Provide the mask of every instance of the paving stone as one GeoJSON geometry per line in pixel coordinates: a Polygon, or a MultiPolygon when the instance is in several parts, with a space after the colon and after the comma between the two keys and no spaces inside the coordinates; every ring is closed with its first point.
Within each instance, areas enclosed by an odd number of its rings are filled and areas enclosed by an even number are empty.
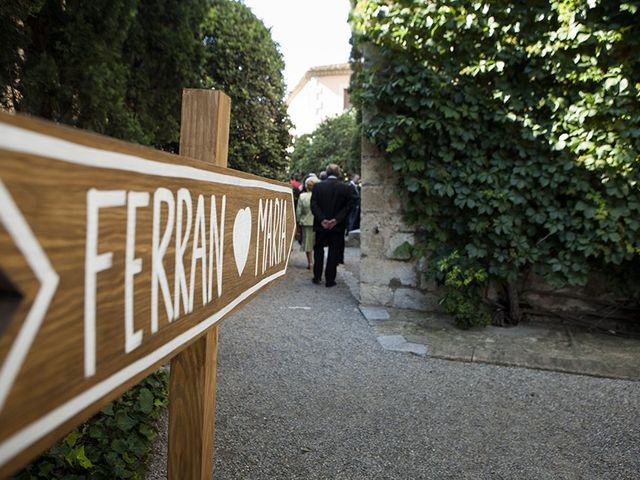
{"type": "Polygon", "coordinates": [[[406,343],[406,339],[401,335],[382,335],[377,337],[378,341],[382,346],[383,348],[388,349],[393,349],[405,343],[406,343]]]}
{"type": "Polygon", "coordinates": [[[384,349],[392,351],[411,353],[421,356],[427,356],[427,347],[422,344],[408,342],[402,335],[383,335],[376,338],[384,349]]]}
{"type": "Polygon", "coordinates": [[[385,308],[381,307],[376,307],[360,305],[359,308],[360,311],[366,320],[370,321],[377,320],[387,320],[390,318],[389,314],[385,308]]]}
{"type": "Polygon", "coordinates": [[[388,286],[373,285],[366,283],[360,283],[360,303],[367,305],[389,305],[393,297],[393,290],[388,286]]]}

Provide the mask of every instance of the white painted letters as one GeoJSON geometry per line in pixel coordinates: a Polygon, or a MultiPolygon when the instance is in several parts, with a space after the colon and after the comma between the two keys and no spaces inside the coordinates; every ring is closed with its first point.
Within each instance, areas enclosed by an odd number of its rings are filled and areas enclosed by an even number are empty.
{"type": "Polygon", "coordinates": [[[195,286],[195,277],[197,266],[197,261],[201,260],[202,288],[202,303],[203,307],[207,303],[206,280],[206,233],[204,203],[204,196],[199,194],[197,202],[192,252],[189,289],[189,304],[188,311],[192,312],[194,308],[195,286]],[[200,246],[197,245],[200,241],[200,246]]]}
{"type": "MultiPolygon", "coordinates": [[[[131,353],[142,345],[145,338],[144,320],[136,316],[136,279],[146,268],[150,268],[150,313],[148,331],[152,335],[160,331],[160,321],[173,322],[193,312],[196,307],[196,291],[201,289],[202,307],[222,297],[226,212],[227,195],[206,197],[203,193],[195,196],[186,188],[181,188],[175,193],[165,188],[157,188],[154,192],[90,189],[87,193],[87,223],[85,269],[84,370],[86,378],[96,374],[96,316],[97,274],[114,267],[114,253],[110,251],[99,253],[99,227],[100,209],[126,206],[126,215],[124,257],[118,265],[124,264],[124,286],[123,332],[125,353],[131,353]],[[136,244],[138,220],[145,215],[152,218],[150,249],[136,244]],[[173,255],[173,272],[165,270],[165,262],[168,252],[173,255]],[[162,302],[166,317],[159,314],[162,302]],[[144,252],[149,252],[150,260],[145,260],[144,252]],[[185,262],[191,266],[187,276],[185,262]],[[214,278],[218,295],[214,294],[214,278]]],[[[256,224],[255,249],[255,277],[285,260],[287,248],[287,200],[274,198],[266,199],[259,198],[257,207],[241,207],[234,218],[232,237],[234,259],[238,275],[242,276],[250,257],[249,252],[252,247],[254,223],[256,224]],[[257,210],[257,221],[253,222],[253,213],[257,210]]]]}
{"type": "MultiPolygon", "coordinates": [[[[255,266],[255,276],[259,275],[258,274],[259,256],[259,250],[261,235],[261,231],[263,238],[266,232],[266,227],[268,212],[268,202],[264,202],[264,209],[263,206],[263,200],[259,198],[258,215],[256,226],[256,243],[255,266]]],[[[264,273],[266,267],[265,262],[265,250],[264,239],[263,241],[263,256],[262,273],[264,273]]]]}
{"type": "Polygon", "coordinates": [[[174,303],[174,320],[178,319],[180,315],[180,299],[182,298],[183,305],[185,309],[185,313],[189,313],[188,296],[186,277],[183,260],[184,254],[187,248],[190,235],[192,219],[192,202],[189,190],[185,188],[178,189],[176,210],[175,261],[174,303]],[[186,206],[186,225],[183,236],[182,230],[183,210],[182,205],[186,206]]]}
{"type": "Polygon", "coordinates": [[[151,332],[155,334],[158,330],[158,285],[161,288],[166,312],[168,320],[171,321],[174,317],[172,301],[167,278],[163,263],[163,258],[166,253],[173,231],[175,215],[175,203],[173,195],[170,190],[163,188],[158,188],[154,195],[152,239],[151,316],[151,332]],[[167,204],[167,221],[161,241],[160,240],[160,226],[162,207],[162,203],[167,204]]]}
{"type": "Polygon", "coordinates": [[[283,201],[283,219],[281,223],[280,236],[279,259],[278,264],[285,260],[287,249],[287,245],[286,241],[287,237],[286,233],[287,221],[287,214],[286,201],[283,201]]]}
{"type": "Polygon", "coordinates": [[[96,368],[96,297],[97,273],[112,268],[112,252],[98,253],[99,213],[100,208],[106,208],[124,206],[126,202],[126,192],[122,190],[101,191],[91,188],[87,193],[87,232],[85,252],[85,283],[84,324],[84,363],[85,377],[94,376],[96,368]]]}
{"type": "Polygon", "coordinates": [[[142,259],[135,257],[136,221],[136,209],[142,207],[147,207],[149,203],[149,192],[136,192],[128,191],[127,214],[126,247],[125,250],[125,283],[124,287],[125,301],[125,316],[124,320],[125,328],[125,351],[127,354],[142,344],[143,330],[138,330],[134,332],[134,276],[142,271],[142,259]]]}
{"type": "Polygon", "coordinates": [[[267,269],[281,263],[285,260],[287,249],[286,241],[287,215],[287,201],[278,199],[270,199],[263,201],[263,199],[259,199],[257,220],[256,225],[256,260],[254,273],[257,276],[259,272],[260,246],[262,243],[262,266],[260,274],[264,274],[267,269]]]}
{"type": "Polygon", "coordinates": [[[216,197],[212,194],[211,199],[209,249],[209,263],[208,286],[208,302],[213,301],[213,293],[212,289],[213,283],[213,273],[214,245],[215,247],[215,258],[217,289],[218,299],[222,294],[223,253],[224,243],[224,231],[226,200],[226,195],[222,195],[220,219],[220,223],[218,226],[216,201],[216,197]]]}

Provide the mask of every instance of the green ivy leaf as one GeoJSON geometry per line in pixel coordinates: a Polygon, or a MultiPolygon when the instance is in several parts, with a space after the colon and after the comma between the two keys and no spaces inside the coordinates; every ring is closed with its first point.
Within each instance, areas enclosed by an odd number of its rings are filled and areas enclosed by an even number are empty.
{"type": "Polygon", "coordinates": [[[76,443],[76,442],[82,435],[79,431],[75,430],[70,433],[64,438],[64,443],[66,443],[69,447],[73,447],[76,443]]]}
{"type": "Polygon", "coordinates": [[[86,457],[85,452],[85,448],[83,444],[82,446],[78,447],[74,450],[75,456],[77,461],[80,466],[86,469],[89,469],[93,467],[93,465],[91,461],[86,457]]]}
{"type": "Polygon", "coordinates": [[[44,478],[50,478],[55,466],[53,463],[47,461],[43,461],[45,462],[40,463],[38,470],[40,476],[44,478]]]}
{"type": "Polygon", "coordinates": [[[147,424],[143,424],[145,423],[139,425],[138,431],[146,438],[151,441],[153,441],[157,436],[156,432],[155,431],[152,427],[147,424]]]}
{"type": "Polygon", "coordinates": [[[408,259],[412,257],[414,249],[412,244],[406,241],[405,241],[394,250],[393,255],[398,258],[408,259]]]}
{"type": "Polygon", "coordinates": [[[116,414],[116,423],[118,427],[123,431],[127,432],[135,426],[136,422],[133,418],[123,411],[118,411],[116,414]]]}
{"type": "Polygon", "coordinates": [[[154,404],[154,396],[150,390],[146,388],[142,388],[139,395],[138,402],[139,408],[143,413],[148,414],[152,412],[154,404]]]}

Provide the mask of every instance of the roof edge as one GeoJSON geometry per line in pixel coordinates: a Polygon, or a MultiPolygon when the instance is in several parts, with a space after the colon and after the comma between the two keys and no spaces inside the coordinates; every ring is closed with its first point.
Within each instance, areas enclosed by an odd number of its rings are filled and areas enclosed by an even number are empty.
{"type": "Polygon", "coordinates": [[[311,78],[315,77],[330,76],[345,73],[352,74],[351,63],[344,63],[342,64],[333,64],[313,67],[306,71],[301,79],[287,96],[285,101],[287,105],[290,105],[293,100],[311,78]]]}

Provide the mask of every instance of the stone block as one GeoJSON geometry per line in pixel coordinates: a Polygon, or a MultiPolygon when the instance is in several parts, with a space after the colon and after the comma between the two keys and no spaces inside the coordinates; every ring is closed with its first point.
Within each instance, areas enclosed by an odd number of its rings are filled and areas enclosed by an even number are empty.
{"type": "Polygon", "coordinates": [[[371,157],[369,158],[362,157],[362,168],[363,170],[361,180],[361,184],[363,187],[370,186],[381,186],[389,182],[392,177],[392,170],[390,165],[382,158],[371,157]]]}
{"type": "Polygon", "coordinates": [[[415,243],[415,235],[412,233],[408,233],[399,232],[390,234],[385,255],[387,258],[397,260],[408,260],[412,257],[408,254],[402,255],[396,255],[395,250],[406,242],[412,245],[415,243]]]}
{"type": "Polygon", "coordinates": [[[386,208],[386,202],[384,194],[384,187],[378,186],[365,186],[362,187],[361,206],[361,210],[363,213],[368,212],[384,212],[386,208]]]}
{"type": "Polygon", "coordinates": [[[372,184],[363,182],[361,207],[363,211],[375,211],[384,212],[396,216],[400,219],[402,215],[403,206],[402,201],[396,186],[391,184],[372,184]]]}
{"type": "Polygon", "coordinates": [[[417,261],[416,267],[418,272],[424,273],[428,272],[429,266],[429,262],[426,258],[422,258],[417,261]]]}
{"type": "Polygon", "coordinates": [[[361,281],[377,285],[382,285],[394,287],[405,286],[417,286],[418,280],[416,272],[412,263],[399,261],[387,260],[381,260],[368,256],[363,258],[360,267],[361,281]]]}
{"type": "Polygon", "coordinates": [[[390,316],[386,308],[382,307],[368,306],[361,304],[358,308],[366,320],[370,321],[377,320],[389,320],[390,316]]]}
{"type": "Polygon", "coordinates": [[[381,212],[372,212],[376,217],[377,223],[380,228],[386,228],[390,233],[396,233],[400,232],[405,233],[415,233],[415,228],[407,225],[402,219],[402,212],[397,212],[383,211],[381,212]]]}
{"type": "Polygon", "coordinates": [[[424,273],[419,273],[419,288],[424,291],[436,293],[438,292],[439,288],[436,282],[424,273]]]}
{"type": "Polygon", "coordinates": [[[386,286],[375,285],[368,283],[360,283],[360,299],[361,303],[369,305],[383,305],[390,306],[393,296],[393,291],[390,287],[386,286]]]}
{"type": "Polygon", "coordinates": [[[440,311],[441,309],[436,295],[416,289],[406,288],[399,288],[394,291],[392,302],[392,305],[397,308],[426,311],[440,311]]]}
{"type": "Polygon", "coordinates": [[[401,214],[402,208],[402,200],[397,186],[393,184],[385,184],[384,187],[384,194],[386,205],[386,211],[401,214]]]}
{"type": "Polygon", "coordinates": [[[409,342],[401,335],[382,335],[377,338],[381,346],[386,350],[401,352],[412,353],[421,356],[427,356],[427,347],[423,344],[409,342]]]}
{"type": "Polygon", "coordinates": [[[364,139],[362,143],[361,166],[361,174],[363,186],[370,185],[378,185],[387,183],[393,180],[392,166],[385,158],[383,154],[370,142],[364,139]]]}
{"type": "Polygon", "coordinates": [[[371,256],[382,259],[385,247],[384,237],[380,233],[376,233],[375,229],[376,223],[363,223],[360,233],[360,243],[362,256],[371,256]]]}
{"type": "Polygon", "coordinates": [[[380,259],[405,260],[409,258],[394,255],[395,248],[403,243],[407,238],[410,242],[413,237],[413,232],[399,232],[398,229],[401,224],[397,219],[393,220],[386,220],[391,217],[382,214],[368,213],[363,218],[361,232],[361,246],[363,255],[376,257],[380,259]]]}

